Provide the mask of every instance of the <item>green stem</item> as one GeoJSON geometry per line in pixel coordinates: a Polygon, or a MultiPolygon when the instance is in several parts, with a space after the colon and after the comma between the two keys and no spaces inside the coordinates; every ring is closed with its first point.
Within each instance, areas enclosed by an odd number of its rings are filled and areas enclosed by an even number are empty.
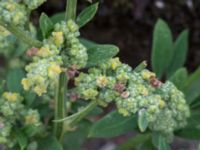
{"type": "Polygon", "coordinates": [[[73,20],[77,19],[76,18],[77,2],[77,0],[67,0],[66,13],[65,17],[67,17],[64,19],[68,20],[72,19],[73,20]]]}
{"type": "Polygon", "coordinates": [[[24,31],[17,27],[11,24],[6,24],[4,21],[0,20],[0,25],[4,27],[19,39],[24,42],[30,46],[38,47],[38,48],[42,46],[43,45],[42,42],[38,41],[39,40],[34,39],[24,31]]]}
{"type": "MultiPolygon", "coordinates": [[[[65,73],[61,73],[59,80],[58,86],[57,89],[56,97],[55,102],[55,120],[64,118],[66,113],[65,101],[66,87],[65,89],[67,82],[66,75],[65,73]]],[[[56,122],[54,125],[54,133],[58,140],[59,139],[61,142],[64,132],[64,124],[61,122],[56,122]]]]}
{"type": "MultiPolygon", "coordinates": [[[[66,113],[65,98],[65,90],[67,90],[66,85],[65,87],[66,83],[67,85],[66,74],[62,73],[60,76],[59,82],[58,85],[56,100],[55,113],[55,120],[59,120],[60,119],[65,118],[66,113]]],[[[73,19],[74,21],[76,14],[76,10],[77,0],[67,0],[66,13],[66,20],[71,19],[73,19]]],[[[59,139],[61,142],[64,132],[64,123],[62,122],[55,122],[54,129],[54,133],[58,140],[59,139]]]]}
{"type": "MultiPolygon", "coordinates": [[[[66,113],[65,98],[66,91],[64,91],[68,89],[66,87],[67,81],[65,72],[60,75],[60,77],[58,85],[56,100],[55,113],[55,120],[57,120],[65,118],[66,113]]],[[[66,15],[66,20],[70,20],[69,19],[75,20],[76,14],[77,0],[67,0],[66,15]]],[[[55,122],[54,129],[54,133],[58,140],[59,139],[61,142],[65,130],[64,129],[64,122],[55,122]]]]}
{"type": "Polygon", "coordinates": [[[73,128],[73,126],[74,126],[87,116],[97,105],[97,102],[96,101],[92,101],[91,103],[84,108],[78,112],[68,117],[56,120],[53,121],[58,123],[60,122],[64,122],[64,126],[65,124],[64,128],[66,132],[69,129],[73,128]]]}

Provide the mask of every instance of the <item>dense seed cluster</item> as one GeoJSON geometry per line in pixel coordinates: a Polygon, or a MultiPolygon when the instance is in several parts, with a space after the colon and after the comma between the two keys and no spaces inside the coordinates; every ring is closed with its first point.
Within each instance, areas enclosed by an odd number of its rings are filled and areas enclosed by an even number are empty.
{"type": "Polygon", "coordinates": [[[183,93],[178,90],[172,83],[168,81],[163,84],[155,78],[155,74],[145,69],[138,72],[134,71],[127,65],[120,62],[118,58],[115,58],[110,60],[107,64],[101,65],[97,68],[90,69],[88,73],[81,73],[75,80],[76,89],[78,93],[80,98],[87,100],[97,100],[98,104],[106,106],[109,102],[113,101],[115,102],[119,113],[124,116],[128,116],[138,114],[142,109],[147,115],[150,130],[158,131],[166,135],[172,135],[174,130],[184,127],[186,124],[186,119],[189,117],[190,113],[189,109],[185,101],[183,93]]]}
{"type": "Polygon", "coordinates": [[[1,0],[0,5],[0,20],[3,20],[5,23],[12,24],[19,26],[22,26],[27,22],[30,12],[31,11],[39,7],[40,5],[46,1],[47,0],[1,0]]]}
{"type": "Polygon", "coordinates": [[[71,20],[70,19],[67,23],[61,22],[63,23],[57,24],[55,25],[55,29],[52,33],[52,34],[49,38],[44,40],[43,45],[41,48],[37,49],[38,48],[33,48],[28,51],[29,55],[34,57],[33,58],[33,62],[26,67],[27,75],[27,77],[22,80],[22,83],[25,90],[30,90],[36,93],[40,96],[45,93],[47,92],[48,88],[52,89],[56,85],[58,81],[59,75],[62,71],[62,70],[61,66],[65,67],[76,66],[77,70],[85,66],[87,62],[87,53],[86,49],[79,41],[77,37],[79,34],[78,30],[78,26],[71,20]]]}
{"type": "Polygon", "coordinates": [[[14,1],[16,0],[2,0],[0,3],[0,19],[7,23],[10,23],[16,25],[23,26],[27,20],[26,6],[25,8],[25,6],[20,4],[21,3],[14,1]]]}
{"type": "Polygon", "coordinates": [[[166,105],[158,115],[157,113],[157,116],[155,120],[150,122],[149,125],[152,130],[161,131],[165,133],[166,134],[168,134],[172,132],[176,129],[183,128],[187,123],[186,118],[188,118],[190,114],[190,112],[188,106],[185,101],[183,93],[178,90],[174,85],[174,84],[168,81],[160,87],[156,92],[156,94],[159,94],[162,98],[165,101],[166,105]]]}
{"type": "Polygon", "coordinates": [[[81,44],[78,38],[80,34],[79,32],[79,28],[77,24],[71,20],[70,19],[67,23],[65,22],[57,23],[55,26],[55,31],[58,32],[62,31],[64,36],[64,43],[63,48],[64,50],[62,54],[63,60],[66,67],[70,67],[73,65],[75,65],[77,68],[78,69],[85,67],[85,66],[87,62],[88,57],[86,48],[81,44]]]}
{"type": "Polygon", "coordinates": [[[60,55],[59,57],[59,49],[53,44],[46,44],[46,42],[45,40],[43,47],[42,47],[39,49],[31,49],[31,51],[34,51],[35,55],[33,58],[33,62],[31,63],[25,68],[28,73],[27,72],[27,77],[22,80],[22,83],[25,90],[30,90],[36,93],[40,96],[44,93],[46,93],[48,87],[50,88],[54,86],[57,82],[60,74],[62,70],[61,71],[62,59],[60,55]]]}
{"type": "Polygon", "coordinates": [[[16,93],[4,92],[1,98],[0,99],[0,143],[7,147],[13,147],[16,143],[15,130],[20,127],[18,126],[19,124],[21,128],[27,125],[31,125],[38,126],[40,125],[40,120],[39,113],[35,110],[25,108],[25,107],[22,103],[23,99],[20,95],[16,93]]]}
{"type": "Polygon", "coordinates": [[[37,8],[47,0],[22,0],[23,3],[31,10],[33,10],[37,8]]]}

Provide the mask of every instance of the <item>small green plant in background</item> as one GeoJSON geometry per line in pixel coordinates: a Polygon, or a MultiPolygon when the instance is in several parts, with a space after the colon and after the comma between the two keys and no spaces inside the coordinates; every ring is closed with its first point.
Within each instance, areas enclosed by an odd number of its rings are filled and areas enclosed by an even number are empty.
{"type": "Polygon", "coordinates": [[[109,44],[99,44],[80,37],[79,29],[87,24],[96,14],[98,7],[98,3],[94,3],[87,7],[78,15],[76,15],[77,0],[67,0],[66,12],[49,17],[44,13],[41,14],[39,21],[39,27],[35,27],[29,20],[30,12],[42,4],[44,0],[35,0],[31,1],[25,0],[2,0],[0,3],[0,32],[0,51],[6,59],[5,63],[0,75],[1,81],[0,91],[1,95],[0,102],[0,144],[4,149],[39,150],[78,150],[87,138],[95,138],[99,137],[103,138],[114,137],[134,131],[138,134],[117,147],[117,150],[147,149],[170,150],[170,144],[176,136],[192,139],[200,139],[199,124],[199,99],[200,95],[199,88],[200,77],[198,68],[193,74],[189,75],[186,68],[183,67],[186,59],[188,47],[188,31],[183,31],[174,42],[170,29],[162,19],[157,22],[154,30],[152,56],[152,63],[153,73],[146,68],[146,62],[143,62],[133,69],[129,65],[122,63],[118,57],[115,57],[119,50],[116,46],[109,44]],[[116,109],[106,115],[97,121],[91,119],[103,112],[103,108],[107,107],[111,103],[116,104],[116,109]],[[164,83],[161,79],[167,79],[164,83]]]}

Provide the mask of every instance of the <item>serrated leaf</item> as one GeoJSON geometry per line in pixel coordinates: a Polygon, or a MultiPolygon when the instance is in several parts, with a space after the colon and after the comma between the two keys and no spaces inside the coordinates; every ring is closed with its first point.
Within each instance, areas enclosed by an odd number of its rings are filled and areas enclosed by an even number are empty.
{"type": "Polygon", "coordinates": [[[188,30],[184,30],[178,37],[174,44],[173,49],[173,55],[172,60],[169,67],[167,74],[168,74],[168,77],[172,75],[176,70],[183,66],[186,60],[188,49],[188,30]]]}
{"type": "Polygon", "coordinates": [[[156,24],[154,29],[153,36],[153,42],[151,60],[153,70],[160,79],[165,72],[167,68],[168,68],[172,58],[173,52],[173,43],[172,34],[169,27],[168,26],[163,20],[159,19],[156,24]]]}
{"type": "Polygon", "coordinates": [[[54,26],[53,23],[49,17],[44,13],[42,13],[40,17],[39,22],[40,28],[42,32],[43,38],[47,38],[52,30],[53,30],[54,26]]]}
{"type": "Polygon", "coordinates": [[[141,132],[143,132],[147,129],[148,125],[148,121],[147,114],[145,109],[143,109],[139,111],[138,116],[138,126],[141,132]]]}
{"type": "Polygon", "coordinates": [[[23,70],[18,68],[14,68],[16,69],[11,69],[8,74],[6,81],[8,91],[13,92],[21,93],[23,88],[22,89],[21,81],[23,77],[24,79],[25,75],[25,74],[23,70]]]}
{"type": "Polygon", "coordinates": [[[191,104],[194,100],[200,96],[200,68],[198,68],[194,73],[190,75],[184,86],[184,89],[183,89],[186,96],[186,99],[189,104],[191,104]]]}
{"type": "Polygon", "coordinates": [[[185,82],[187,81],[188,77],[188,73],[186,68],[181,68],[177,70],[169,79],[169,80],[173,82],[179,90],[182,90],[185,82]]]}
{"type": "Polygon", "coordinates": [[[39,140],[38,143],[38,150],[63,150],[62,146],[55,137],[51,136],[52,137],[48,137],[44,139],[39,140]]]}
{"type": "Polygon", "coordinates": [[[166,140],[167,139],[160,134],[158,133],[153,133],[152,136],[152,142],[155,147],[159,150],[170,150],[171,149],[169,145],[166,140]]]}
{"type": "Polygon", "coordinates": [[[76,21],[80,28],[81,27],[82,27],[86,24],[91,20],[92,20],[92,19],[95,15],[98,9],[98,3],[94,3],[96,4],[93,4],[84,9],[78,16],[76,21]]]}
{"type": "Polygon", "coordinates": [[[113,45],[105,44],[99,45],[101,44],[96,44],[96,45],[88,49],[88,60],[87,67],[92,67],[104,62],[115,56],[116,56],[119,51],[118,47],[117,47],[113,45]]]}
{"type": "Polygon", "coordinates": [[[118,111],[114,111],[108,114],[104,117],[96,122],[94,124],[91,128],[90,132],[89,133],[89,137],[112,137],[119,136],[119,135],[127,133],[129,131],[133,131],[137,124],[136,121],[136,117],[134,116],[128,117],[124,117],[117,112],[118,111]]]}

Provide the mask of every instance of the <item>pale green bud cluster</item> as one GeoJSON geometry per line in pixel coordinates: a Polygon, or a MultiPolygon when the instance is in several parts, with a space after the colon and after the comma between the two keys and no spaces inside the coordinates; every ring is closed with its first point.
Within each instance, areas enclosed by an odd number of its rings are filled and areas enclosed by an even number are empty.
{"type": "Polygon", "coordinates": [[[77,93],[81,99],[90,100],[95,100],[101,105],[106,106],[109,102],[114,101],[116,104],[119,113],[124,116],[128,116],[136,114],[139,114],[140,110],[145,111],[148,119],[149,127],[151,130],[160,132],[166,135],[173,135],[173,131],[177,129],[181,128],[185,126],[187,122],[186,121],[190,114],[189,108],[185,101],[183,93],[178,90],[172,83],[168,81],[164,84],[157,80],[154,73],[151,72],[146,69],[144,69],[138,72],[134,71],[127,65],[120,62],[118,58],[114,58],[106,63],[101,65],[97,68],[93,68],[88,71],[88,73],[81,73],[76,79],[75,77],[75,82],[77,93]]]}
{"type": "Polygon", "coordinates": [[[47,0],[23,0],[23,2],[26,6],[27,4],[27,7],[31,10],[33,10],[37,8],[47,0]]]}
{"type": "Polygon", "coordinates": [[[30,90],[34,92],[40,96],[45,93],[47,92],[47,88],[50,88],[56,84],[59,78],[59,74],[61,73],[61,69],[60,65],[62,64],[62,60],[60,56],[52,56],[52,57],[40,59],[38,59],[30,64],[26,67],[27,75],[27,77],[22,80],[22,83],[25,90],[30,90]]]}
{"type": "Polygon", "coordinates": [[[63,48],[64,50],[62,54],[63,60],[64,63],[66,67],[70,67],[73,65],[75,65],[77,68],[78,69],[85,67],[85,66],[87,62],[88,57],[87,53],[87,49],[81,44],[78,38],[79,34],[80,35],[79,31],[79,27],[78,26],[74,21],[70,20],[66,23],[66,22],[57,23],[55,26],[55,31],[59,32],[62,31],[64,36],[64,43],[63,48]]]}
{"type": "Polygon", "coordinates": [[[39,113],[35,110],[30,109],[26,109],[24,105],[22,103],[23,99],[18,93],[4,92],[1,98],[0,99],[0,143],[2,144],[6,147],[12,147],[16,144],[15,131],[16,127],[17,129],[19,122],[21,125],[21,127],[23,127],[27,125],[33,125],[38,126],[41,124],[40,121],[39,113]]]}
{"type": "Polygon", "coordinates": [[[79,69],[85,66],[87,62],[87,51],[85,47],[80,43],[77,37],[79,34],[78,30],[78,26],[71,20],[70,19],[67,23],[61,22],[63,23],[57,24],[55,25],[55,29],[52,33],[52,34],[49,38],[44,40],[43,45],[40,49],[38,49],[34,57],[33,58],[33,62],[26,67],[27,74],[27,78],[24,78],[22,81],[23,86],[25,90],[30,90],[36,93],[40,96],[45,93],[47,92],[48,88],[53,89],[53,88],[58,81],[59,75],[62,71],[61,65],[65,64],[64,65],[63,67],[70,67],[74,65],[78,69],[79,69]]]}
{"type": "Polygon", "coordinates": [[[161,131],[166,134],[170,133],[174,130],[177,129],[182,128],[187,125],[186,117],[187,119],[190,115],[190,111],[188,106],[186,103],[183,93],[178,90],[174,85],[174,84],[168,81],[159,88],[156,92],[157,93],[165,100],[166,105],[167,106],[163,108],[159,115],[157,115],[157,119],[153,122],[151,122],[149,123],[150,127],[152,130],[161,131]]]}
{"type": "Polygon", "coordinates": [[[75,84],[77,87],[77,94],[80,94],[80,97],[86,100],[97,100],[100,105],[105,106],[121,94],[114,90],[116,84],[121,81],[125,83],[126,77],[122,76],[124,75],[121,71],[122,68],[129,70],[131,70],[131,68],[126,65],[120,63],[118,58],[114,59],[112,59],[108,64],[110,65],[103,64],[105,65],[100,66],[100,68],[94,68],[89,69],[89,73],[88,74],[84,73],[82,73],[76,78],[75,79],[75,84]],[[105,69],[106,67],[109,71],[110,70],[109,74],[106,74],[104,73],[105,69]],[[116,79],[116,76],[120,78],[116,79]],[[121,66],[117,68],[116,66],[121,66]],[[101,68],[105,68],[103,69],[99,69],[101,68]]]}
{"type": "Polygon", "coordinates": [[[27,20],[27,16],[26,7],[18,2],[17,2],[14,0],[1,0],[0,5],[0,19],[7,23],[8,23],[16,25],[23,26],[27,20]]]}

